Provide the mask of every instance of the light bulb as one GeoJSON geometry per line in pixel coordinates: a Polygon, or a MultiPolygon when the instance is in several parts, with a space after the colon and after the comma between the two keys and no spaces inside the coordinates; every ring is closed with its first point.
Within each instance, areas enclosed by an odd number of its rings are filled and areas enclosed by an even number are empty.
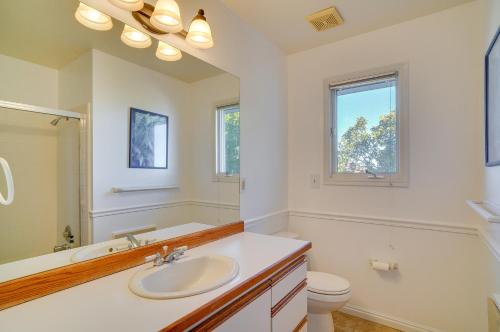
{"type": "Polygon", "coordinates": [[[155,8],[151,16],[150,21],[153,26],[163,31],[172,33],[176,33],[182,31],[183,27],[181,19],[179,7],[175,0],[159,0],[156,4],[155,8]]]}
{"type": "Polygon", "coordinates": [[[197,48],[201,48],[205,49],[210,48],[214,45],[210,27],[205,18],[203,9],[200,9],[197,15],[193,19],[190,26],[186,39],[188,43],[197,48]]]}
{"type": "Polygon", "coordinates": [[[132,27],[125,25],[123,31],[121,35],[121,39],[126,45],[137,48],[146,48],[151,46],[152,42],[150,36],[132,27]]]}
{"type": "Polygon", "coordinates": [[[88,28],[100,31],[104,31],[112,29],[113,24],[110,16],[100,12],[97,10],[82,3],[80,3],[75,13],[75,17],[77,21],[88,28]]]}
{"type": "Polygon", "coordinates": [[[109,0],[109,2],[118,7],[126,10],[133,11],[137,11],[143,8],[144,6],[144,1],[142,0],[109,0]]]}
{"type": "Polygon", "coordinates": [[[180,50],[164,42],[160,41],[159,40],[158,47],[156,52],[156,56],[160,59],[166,61],[176,61],[181,59],[182,58],[182,54],[180,50]]]}

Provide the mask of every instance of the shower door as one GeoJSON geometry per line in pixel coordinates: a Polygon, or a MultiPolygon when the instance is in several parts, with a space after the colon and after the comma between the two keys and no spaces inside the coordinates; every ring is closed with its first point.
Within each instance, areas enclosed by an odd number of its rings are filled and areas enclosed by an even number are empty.
{"type": "MultiPolygon", "coordinates": [[[[79,172],[80,156],[80,119],[60,114],[65,114],[79,117],[70,112],[51,110],[46,112],[41,108],[22,105],[19,107],[0,107],[0,157],[9,165],[14,185],[14,198],[10,205],[0,205],[0,264],[41,255],[78,246],[80,242],[80,211],[79,204],[80,176],[79,172]]],[[[8,178],[0,170],[0,192],[4,198],[8,195],[8,178]]]]}

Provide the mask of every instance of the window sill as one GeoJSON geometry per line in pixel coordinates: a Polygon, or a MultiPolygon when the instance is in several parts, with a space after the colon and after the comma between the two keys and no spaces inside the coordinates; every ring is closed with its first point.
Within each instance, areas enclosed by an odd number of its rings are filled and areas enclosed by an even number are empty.
{"type": "Polygon", "coordinates": [[[214,182],[234,183],[239,183],[240,179],[240,177],[238,176],[214,176],[212,180],[214,182]]]}
{"type": "Polygon", "coordinates": [[[409,187],[408,181],[399,179],[398,180],[380,179],[366,179],[362,178],[358,179],[349,179],[331,178],[325,178],[323,185],[349,186],[353,186],[376,187],[409,187]]]}

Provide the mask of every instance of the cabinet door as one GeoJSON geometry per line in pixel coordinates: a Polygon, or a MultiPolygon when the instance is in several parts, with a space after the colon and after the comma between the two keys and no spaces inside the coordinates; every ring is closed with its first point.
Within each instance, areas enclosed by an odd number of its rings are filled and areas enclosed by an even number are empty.
{"type": "Polygon", "coordinates": [[[217,327],[214,331],[221,332],[257,332],[255,331],[264,332],[271,332],[271,291],[269,290],[257,298],[223,323],[217,327]]]}
{"type": "MultiPolygon", "coordinates": [[[[299,292],[283,307],[278,311],[272,319],[272,332],[288,332],[295,331],[298,326],[303,319],[307,314],[307,293],[306,288],[304,288],[299,292]]],[[[298,331],[307,331],[307,325],[305,325],[298,331]]]]}

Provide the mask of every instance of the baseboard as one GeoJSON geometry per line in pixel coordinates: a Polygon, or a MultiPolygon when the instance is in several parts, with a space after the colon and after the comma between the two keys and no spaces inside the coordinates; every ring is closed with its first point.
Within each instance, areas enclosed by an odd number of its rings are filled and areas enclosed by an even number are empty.
{"type": "Polygon", "coordinates": [[[426,326],[416,323],[384,314],[363,308],[359,306],[353,305],[346,305],[341,311],[347,314],[355,316],[367,320],[387,326],[407,332],[444,332],[438,329],[426,326]]]}

